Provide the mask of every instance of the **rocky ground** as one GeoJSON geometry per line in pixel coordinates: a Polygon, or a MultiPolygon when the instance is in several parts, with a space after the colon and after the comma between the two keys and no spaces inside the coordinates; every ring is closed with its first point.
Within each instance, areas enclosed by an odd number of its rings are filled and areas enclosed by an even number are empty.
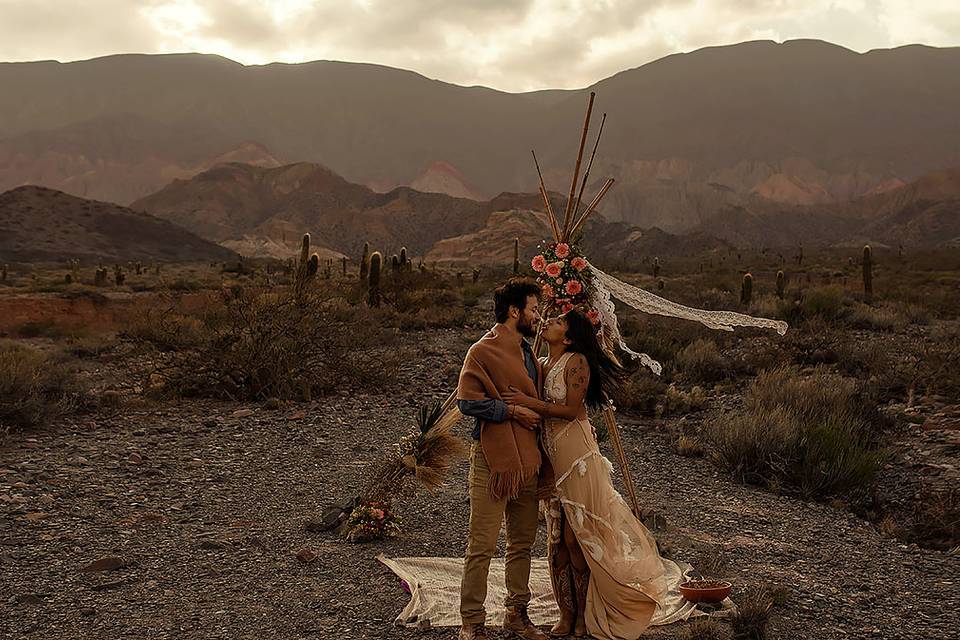
{"type": "MultiPolygon", "coordinates": [[[[407,600],[395,577],[375,559],[380,552],[392,556],[463,554],[468,512],[465,463],[457,466],[447,486],[436,495],[407,498],[397,505],[406,529],[399,539],[364,545],[349,544],[328,533],[312,533],[304,523],[359,490],[368,468],[412,426],[416,406],[427,396],[440,397],[450,388],[466,345],[480,333],[477,327],[415,334],[421,357],[404,372],[404,392],[385,395],[341,395],[269,411],[261,405],[193,401],[154,404],[129,400],[111,414],[78,416],[26,435],[10,437],[0,452],[0,610],[0,638],[451,638],[453,630],[415,631],[392,624],[407,600]]],[[[770,638],[951,638],[960,624],[960,599],[956,595],[960,557],[900,543],[846,511],[737,484],[703,460],[676,455],[659,421],[622,416],[623,435],[642,502],[665,517],[668,527],[657,533],[665,552],[733,580],[735,600],[745,587],[764,583],[788,587],[787,603],[776,608],[767,631],[770,638]]],[[[681,637],[684,624],[653,631],[652,637],[681,637]]]]}

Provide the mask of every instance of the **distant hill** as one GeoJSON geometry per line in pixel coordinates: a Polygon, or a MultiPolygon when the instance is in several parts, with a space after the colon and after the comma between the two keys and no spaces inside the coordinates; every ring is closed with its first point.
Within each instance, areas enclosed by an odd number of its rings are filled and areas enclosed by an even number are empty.
{"type": "Polygon", "coordinates": [[[932,171],[960,165],[960,48],[936,48],[916,45],[859,53],[818,40],[782,42],[757,41],[672,55],[617,74],[581,90],[512,94],[481,87],[462,87],[382,66],[324,61],[247,66],[210,54],[120,55],[69,63],[0,63],[0,189],[32,182],[127,204],[166,185],[171,180],[205,170],[244,144],[258,149],[237,160],[273,167],[276,161],[321,163],[354,183],[388,191],[398,185],[415,185],[420,190],[486,199],[499,192],[535,192],[536,178],[528,150],[536,148],[550,190],[566,193],[588,90],[598,92],[596,112],[608,112],[605,137],[592,175],[598,180],[610,174],[620,181],[605,210],[608,219],[678,234],[695,228],[730,206],[752,209],[769,202],[796,205],[836,204],[893,188],[932,171]]]}
{"type": "Polygon", "coordinates": [[[423,193],[407,187],[398,187],[384,194],[348,181],[319,164],[300,163],[274,168],[265,168],[229,162],[200,174],[189,180],[177,180],[156,193],[135,202],[132,207],[179,224],[203,237],[241,250],[245,246],[258,246],[261,254],[287,258],[298,246],[302,233],[311,232],[314,246],[330,251],[358,257],[365,241],[373,247],[392,254],[405,246],[412,255],[423,255],[439,240],[480,230],[492,212],[519,206],[536,207],[540,197],[528,194],[503,194],[491,200],[482,202],[436,193],[423,193]]]}
{"type": "Polygon", "coordinates": [[[145,261],[176,262],[237,259],[234,252],[197,236],[167,221],[114,204],[84,199],[46,188],[27,186],[0,193],[0,261],[57,261],[74,258],[92,262],[145,261]]]}

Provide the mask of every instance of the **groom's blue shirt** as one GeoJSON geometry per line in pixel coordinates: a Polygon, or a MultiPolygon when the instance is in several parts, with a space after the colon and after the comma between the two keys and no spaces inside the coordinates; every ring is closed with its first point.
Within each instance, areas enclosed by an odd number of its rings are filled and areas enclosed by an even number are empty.
{"type": "MultiPolygon", "coordinates": [[[[492,398],[480,400],[458,400],[457,404],[461,413],[476,418],[472,434],[473,440],[480,440],[481,425],[483,421],[498,423],[506,420],[508,411],[506,403],[499,399],[492,398]]],[[[527,372],[536,386],[538,381],[536,360],[532,348],[525,339],[521,339],[521,344],[524,354],[524,359],[527,372]]]]}

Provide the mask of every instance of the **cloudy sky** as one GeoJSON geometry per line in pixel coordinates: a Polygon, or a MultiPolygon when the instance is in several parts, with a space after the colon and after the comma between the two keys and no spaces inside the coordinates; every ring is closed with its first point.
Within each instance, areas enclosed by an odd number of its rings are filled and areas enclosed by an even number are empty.
{"type": "Polygon", "coordinates": [[[67,61],[125,52],[156,53],[194,51],[220,54],[249,65],[274,61],[297,62],[320,59],[373,62],[417,71],[427,76],[465,85],[481,84],[509,91],[582,87],[609,75],[672,53],[755,39],[819,38],[859,51],[916,43],[943,46],[960,46],[960,0],[0,0],[0,61],[53,59],[67,61]]]}

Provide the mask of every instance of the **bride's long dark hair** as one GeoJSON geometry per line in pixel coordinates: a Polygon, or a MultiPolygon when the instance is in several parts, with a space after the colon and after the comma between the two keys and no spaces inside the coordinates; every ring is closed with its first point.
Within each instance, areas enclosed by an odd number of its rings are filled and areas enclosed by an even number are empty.
{"type": "Polygon", "coordinates": [[[614,397],[628,372],[605,352],[599,341],[596,328],[586,316],[574,308],[564,315],[567,324],[566,337],[571,343],[566,348],[570,351],[582,354],[587,360],[590,370],[590,378],[585,399],[587,405],[592,408],[597,408],[603,405],[606,397],[614,397]]]}

